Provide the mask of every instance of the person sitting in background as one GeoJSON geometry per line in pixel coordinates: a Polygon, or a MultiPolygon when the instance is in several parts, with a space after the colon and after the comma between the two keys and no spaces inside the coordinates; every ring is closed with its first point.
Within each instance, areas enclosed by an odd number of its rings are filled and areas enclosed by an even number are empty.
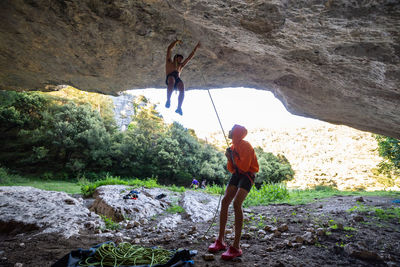
{"type": "Polygon", "coordinates": [[[205,189],[206,187],[206,180],[203,180],[201,184],[201,189],[205,189]]]}
{"type": "Polygon", "coordinates": [[[191,184],[191,186],[192,188],[197,189],[199,185],[199,183],[194,177],[191,184]]]}

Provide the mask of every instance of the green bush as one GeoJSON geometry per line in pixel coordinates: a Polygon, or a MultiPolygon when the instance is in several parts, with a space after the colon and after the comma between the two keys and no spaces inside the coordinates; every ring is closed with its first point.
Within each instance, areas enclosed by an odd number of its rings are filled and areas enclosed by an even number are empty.
{"type": "Polygon", "coordinates": [[[268,184],[264,182],[260,188],[258,189],[254,187],[252,188],[244,202],[244,207],[253,206],[268,205],[269,203],[277,201],[286,199],[289,197],[289,193],[287,189],[285,184],[280,183],[272,184],[268,184]]]}
{"type": "Polygon", "coordinates": [[[24,178],[19,175],[15,174],[11,174],[8,169],[4,168],[5,167],[0,167],[0,185],[13,185],[24,180],[24,178]]]}
{"type": "Polygon", "coordinates": [[[5,168],[0,168],[0,184],[5,185],[9,184],[12,180],[11,174],[10,176],[5,168]]]}
{"type": "Polygon", "coordinates": [[[179,187],[175,185],[171,185],[173,186],[168,186],[167,189],[172,190],[170,191],[182,193],[186,191],[185,187],[181,186],[179,187]]]}
{"type": "Polygon", "coordinates": [[[389,179],[389,186],[393,186],[395,182],[394,181],[400,177],[400,140],[393,138],[380,135],[373,135],[378,142],[378,151],[380,156],[383,157],[383,161],[378,164],[378,172],[386,175],[389,179]]]}
{"type": "Polygon", "coordinates": [[[226,186],[223,187],[215,184],[214,184],[210,186],[208,186],[206,187],[205,192],[211,194],[218,194],[216,195],[224,194],[226,186]]]}
{"type": "Polygon", "coordinates": [[[255,186],[259,187],[264,183],[278,183],[291,180],[294,178],[294,172],[289,162],[284,155],[279,155],[275,156],[274,154],[268,152],[264,152],[262,148],[256,146],[255,151],[258,159],[259,167],[259,171],[256,175],[255,182],[255,186]]]}
{"type": "Polygon", "coordinates": [[[103,220],[105,224],[105,228],[111,230],[116,230],[120,229],[121,226],[117,223],[112,220],[112,218],[108,218],[108,217],[104,215],[100,215],[100,216],[103,220]]]}

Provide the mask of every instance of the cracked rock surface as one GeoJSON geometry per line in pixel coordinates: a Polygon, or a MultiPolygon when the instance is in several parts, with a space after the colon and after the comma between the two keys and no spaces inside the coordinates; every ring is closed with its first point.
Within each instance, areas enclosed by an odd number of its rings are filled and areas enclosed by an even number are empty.
{"type": "Polygon", "coordinates": [[[7,232],[16,234],[30,232],[41,234],[59,234],[67,238],[78,235],[83,231],[91,231],[104,225],[104,223],[98,215],[88,210],[85,206],[82,199],[75,199],[66,193],[42,190],[31,187],[19,186],[12,186],[10,187],[0,187],[0,232],[7,232]]]}
{"type": "Polygon", "coordinates": [[[202,43],[201,48],[183,72],[182,77],[187,89],[201,88],[248,87],[272,91],[292,113],[390,136],[400,139],[400,2],[395,0],[360,0],[356,1],[338,0],[236,0],[232,1],[182,0],[97,1],[93,0],[73,1],[29,1],[18,0],[14,1],[2,1],[0,5],[0,88],[12,90],[53,90],[56,85],[67,84],[85,90],[113,94],[129,89],[154,87],[165,88],[164,62],[167,45],[176,38],[183,39],[184,44],[176,49],[186,57],[199,39],[202,43]]]}

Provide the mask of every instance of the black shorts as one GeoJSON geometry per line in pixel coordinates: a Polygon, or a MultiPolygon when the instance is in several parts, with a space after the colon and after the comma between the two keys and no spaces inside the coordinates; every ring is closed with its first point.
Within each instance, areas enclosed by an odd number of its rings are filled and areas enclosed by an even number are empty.
{"type": "MultiPolygon", "coordinates": [[[[228,184],[229,185],[233,185],[239,188],[242,188],[249,192],[252,186],[252,183],[247,175],[243,174],[232,174],[232,176],[228,184]]],[[[252,178],[253,180],[254,182],[254,178],[252,178]]]]}
{"type": "Polygon", "coordinates": [[[174,77],[175,81],[174,85],[174,89],[177,89],[177,86],[179,82],[183,82],[182,81],[179,77],[179,73],[176,71],[174,71],[172,72],[166,76],[166,84],[168,87],[168,80],[169,76],[170,76],[174,77]]]}

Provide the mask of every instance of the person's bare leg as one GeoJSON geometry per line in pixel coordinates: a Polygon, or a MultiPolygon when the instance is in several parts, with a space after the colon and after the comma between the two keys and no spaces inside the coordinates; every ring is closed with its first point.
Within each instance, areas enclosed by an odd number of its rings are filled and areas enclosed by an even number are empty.
{"type": "Polygon", "coordinates": [[[229,206],[236,194],[238,189],[236,186],[232,185],[228,185],[227,190],[226,188],[225,194],[221,202],[220,220],[218,240],[222,242],[223,242],[225,234],[225,229],[227,221],[228,215],[228,210],[229,206]]]}
{"type": "Polygon", "coordinates": [[[184,85],[182,81],[180,81],[177,85],[177,87],[179,91],[178,102],[178,106],[176,112],[180,114],[181,116],[182,114],[182,105],[184,98],[184,93],[185,95],[184,89],[184,85]]]}
{"type": "Polygon", "coordinates": [[[171,107],[170,106],[170,101],[171,97],[174,87],[175,81],[174,77],[170,76],[168,78],[167,95],[167,100],[165,106],[167,108],[171,107]]]}
{"type": "Polygon", "coordinates": [[[241,233],[243,224],[243,214],[242,205],[248,193],[245,189],[241,188],[240,187],[237,191],[235,198],[233,202],[234,209],[235,215],[235,235],[234,242],[232,246],[237,249],[240,249],[240,245],[239,245],[241,237],[241,233]]]}

